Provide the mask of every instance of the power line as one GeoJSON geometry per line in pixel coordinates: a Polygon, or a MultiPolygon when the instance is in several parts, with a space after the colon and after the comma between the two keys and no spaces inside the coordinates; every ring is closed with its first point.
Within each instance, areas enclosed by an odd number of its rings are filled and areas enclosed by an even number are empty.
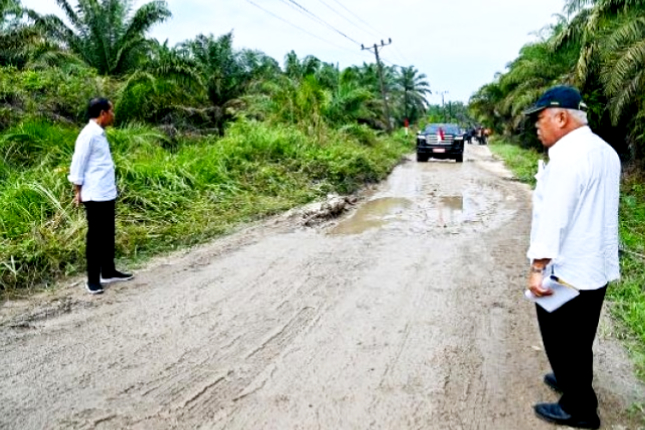
{"type": "Polygon", "coordinates": [[[367,31],[363,28],[362,28],[344,15],[335,9],[326,2],[323,0],[317,0],[320,2],[324,5],[329,9],[342,18],[361,31],[367,34],[371,34],[374,35],[372,33],[367,31]]]}
{"type": "Polygon", "coordinates": [[[355,40],[325,21],[314,14],[294,0],[281,0],[283,3],[292,4],[299,9],[300,13],[302,13],[321,24],[325,26],[358,45],[361,44],[355,40]]]}
{"type": "Polygon", "coordinates": [[[380,57],[382,58],[380,58],[383,63],[387,63],[390,66],[395,67],[399,66],[395,63],[394,63],[386,58],[380,57]]]}
{"type": "Polygon", "coordinates": [[[263,7],[251,0],[245,0],[249,3],[255,6],[274,17],[287,24],[315,38],[331,45],[337,48],[350,52],[354,53],[356,52],[348,48],[343,47],[320,37],[296,25],[263,7]]]}
{"type": "Polygon", "coordinates": [[[411,63],[400,50],[395,46],[394,45],[394,49],[397,53],[400,59],[401,57],[408,65],[412,65],[412,61],[411,63]]]}
{"type": "MultiPolygon", "coordinates": [[[[331,10],[343,18],[351,24],[362,31],[369,33],[378,37],[378,35],[372,31],[368,32],[363,29],[350,20],[333,8],[323,0],[318,0],[331,10]]],[[[374,29],[371,25],[356,15],[350,10],[337,0],[333,0],[342,7],[349,13],[364,24],[374,31],[378,32],[378,30],[374,29]]],[[[397,57],[405,63],[412,64],[402,53],[395,45],[394,48],[397,57]]],[[[383,58],[386,63],[394,64],[387,59],[383,58]]]]}
{"type": "MultiPolygon", "coordinates": [[[[266,13],[283,22],[297,29],[314,38],[324,42],[339,49],[355,54],[356,52],[348,48],[339,45],[310,32],[297,25],[296,25],[267,9],[254,2],[253,0],[246,0],[247,2],[260,9],[266,13]]],[[[383,60],[393,66],[396,65],[383,57],[383,60]]],[[[370,55],[362,51],[360,53],[365,56],[369,56],[370,55]]]]}
{"type": "MultiPolygon", "coordinates": [[[[345,6],[338,0],[332,0],[339,5],[358,20],[377,33],[379,33],[379,31],[375,29],[371,25],[355,14],[345,6]]],[[[375,33],[374,35],[378,37],[375,33]]]]}

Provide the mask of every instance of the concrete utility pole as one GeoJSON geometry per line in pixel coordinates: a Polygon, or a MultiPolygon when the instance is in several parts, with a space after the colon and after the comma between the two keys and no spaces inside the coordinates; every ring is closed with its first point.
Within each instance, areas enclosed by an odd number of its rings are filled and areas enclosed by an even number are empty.
{"type": "MultiPolygon", "coordinates": [[[[361,43],[361,50],[368,50],[372,52],[372,48],[376,58],[378,69],[381,91],[385,109],[386,123],[387,128],[388,132],[392,132],[392,127],[390,119],[390,114],[384,82],[383,77],[382,65],[380,60],[379,53],[379,45],[375,44],[374,43],[373,48],[365,47],[361,43]]],[[[380,46],[383,47],[390,45],[392,42],[391,37],[386,45],[382,39],[380,46]]]]}

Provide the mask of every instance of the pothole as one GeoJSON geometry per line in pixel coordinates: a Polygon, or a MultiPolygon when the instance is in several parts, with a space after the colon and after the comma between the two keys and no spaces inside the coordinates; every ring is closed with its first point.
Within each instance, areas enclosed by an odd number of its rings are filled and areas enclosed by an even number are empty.
{"type": "Polygon", "coordinates": [[[363,205],[357,210],[355,214],[348,219],[341,222],[329,232],[333,235],[343,235],[360,234],[368,230],[377,228],[381,228],[390,223],[400,222],[405,221],[406,214],[414,207],[414,203],[410,200],[403,198],[380,198],[368,202],[363,205]]]}

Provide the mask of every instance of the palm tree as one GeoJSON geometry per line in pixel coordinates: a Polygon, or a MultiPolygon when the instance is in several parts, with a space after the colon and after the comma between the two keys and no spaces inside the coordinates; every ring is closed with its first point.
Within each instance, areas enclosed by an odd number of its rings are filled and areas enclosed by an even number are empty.
{"type": "Polygon", "coordinates": [[[146,121],[158,123],[180,111],[186,111],[190,106],[202,105],[208,100],[204,97],[205,87],[196,65],[178,49],[169,47],[167,41],[162,44],[155,40],[151,44],[151,49],[149,55],[138,70],[128,76],[118,90],[116,98],[117,117],[119,122],[146,121]],[[140,108],[146,106],[145,110],[140,108]]]}
{"type": "Polygon", "coordinates": [[[502,90],[499,81],[502,74],[497,74],[494,81],[481,87],[470,99],[469,104],[469,109],[477,121],[496,131],[498,133],[502,133],[506,120],[502,116],[499,110],[499,106],[506,95],[502,90]]]}
{"type": "Polygon", "coordinates": [[[603,70],[602,78],[607,94],[610,98],[610,109],[612,120],[616,123],[630,104],[640,98],[645,90],[645,16],[642,16],[626,20],[607,40],[607,51],[612,53],[603,70]]]}
{"type": "MultiPolygon", "coordinates": [[[[379,113],[374,117],[366,121],[371,127],[379,129],[387,129],[387,123],[385,120],[385,107],[383,101],[380,84],[378,66],[376,63],[363,63],[363,66],[354,66],[350,67],[343,72],[357,82],[359,86],[369,91],[372,95],[366,102],[365,108],[370,112],[379,113]]],[[[395,91],[397,87],[396,77],[397,75],[397,70],[395,66],[384,66],[382,70],[384,83],[385,92],[391,96],[395,91]]]]}
{"type": "Polygon", "coordinates": [[[518,58],[509,64],[506,72],[497,76],[495,82],[480,89],[471,100],[471,109],[480,119],[506,133],[507,137],[519,136],[522,142],[529,142],[526,132],[529,128],[521,113],[526,106],[535,100],[544,89],[555,84],[568,83],[580,88],[589,108],[589,120],[595,131],[605,138],[622,154],[627,155],[628,148],[634,161],[645,159],[645,35],[645,0],[568,0],[563,14],[557,16],[557,22],[540,32],[541,40],[523,47],[518,58]]]}
{"type": "Polygon", "coordinates": [[[377,111],[369,108],[375,106],[374,100],[376,96],[366,87],[361,85],[352,69],[346,69],[341,72],[332,66],[322,70],[319,74],[318,79],[324,87],[328,88],[330,96],[330,100],[326,110],[326,116],[331,123],[342,125],[355,123],[357,122],[370,123],[380,116],[380,109],[377,111]]]}
{"type": "Polygon", "coordinates": [[[188,59],[194,64],[206,91],[206,96],[211,105],[201,110],[215,126],[219,133],[223,133],[223,127],[225,122],[233,118],[245,105],[243,97],[251,90],[256,82],[277,76],[280,72],[278,62],[261,52],[252,50],[234,50],[233,45],[233,33],[228,33],[216,38],[212,35],[198,35],[195,39],[182,43],[179,48],[183,56],[188,59]]]}
{"type": "Polygon", "coordinates": [[[185,55],[194,62],[207,89],[209,101],[216,107],[223,107],[228,103],[240,98],[245,93],[252,82],[262,76],[269,75],[278,72],[278,66],[275,61],[261,52],[249,50],[236,51],[233,47],[233,36],[231,32],[216,38],[212,35],[199,35],[193,40],[184,43],[180,46],[185,55]]]}
{"type": "Polygon", "coordinates": [[[169,47],[167,39],[163,44],[153,39],[150,48],[151,48],[147,57],[140,67],[141,71],[147,72],[156,77],[162,78],[171,79],[181,86],[188,90],[192,90],[196,88],[203,88],[203,81],[198,71],[198,67],[193,60],[189,58],[178,48],[169,47]]]}
{"type": "Polygon", "coordinates": [[[395,79],[397,86],[397,92],[401,95],[400,109],[403,114],[403,119],[407,119],[412,123],[416,122],[423,114],[427,108],[428,104],[426,96],[431,94],[430,85],[425,74],[421,74],[412,66],[407,67],[401,67],[399,72],[395,79]]]}
{"type": "Polygon", "coordinates": [[[122,76],[134,71],[141,63],[150,49],[151,43],[145,36],[152,27],[172,17],[165,1],[155,0],[145,4],[135,11],[133,7],[134,0],[79,0],[76,8],[72,7],[68,0],[56,0],[70,23],[70,28],[56,15],[38,16],[35,12],[31,14],[40,28],[62,49],[71,51],[92,67],[96,68],[99,74],[122,76]]]}
{"type": "Polygon", "coordinates": [[[27,12],[22,8],[19,0],[0,0],[0,66],[12,66],[21,68],[27,63],[30,52],[41,39],[39,34],[34,27],[25,23],[22,18],[27,12]]]}
{"type": "Polygon", "coordinates": [[[641,158],[643,147],[637,141],[642,140],[645,129],[641,118],[645,115],[644,100],[642,95],[645,91],[645,76],[642,72],[645,68],[645,0],[568,0],[566,12],[577,13],[564,33],[555,42],[560,44],[575,41],[579,43],[579,58],[576,67],[576,83],[585,90],[587,96],[596,100],[601,107],[596,107],[595,117],[604,117],[607,109],[610,126],[631,130],[627,135],[632,156],[636,159],[641,158]]]}
{"type": "Polygon", "coordinates": [[[302,59],[302,62],[294,51],[290,51],[285,57],[284,66],[284,73],[289,77],[295,79],[301,79],[307,76],[317,74],[323,66],[323,62],[314,56],[309,55],[302,59]]]}

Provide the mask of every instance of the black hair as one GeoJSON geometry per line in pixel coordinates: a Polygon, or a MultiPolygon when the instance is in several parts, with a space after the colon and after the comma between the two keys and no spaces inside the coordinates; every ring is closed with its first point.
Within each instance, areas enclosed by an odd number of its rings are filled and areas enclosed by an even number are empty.
{"type": "Polygon", "coordinates": [[[108,112],[111,108],[109,100],[104,98],[95,98],[89,101],[88,108],[88,115],[89,119],[95,119],[99,117],[102,111],[108,112]]]}

